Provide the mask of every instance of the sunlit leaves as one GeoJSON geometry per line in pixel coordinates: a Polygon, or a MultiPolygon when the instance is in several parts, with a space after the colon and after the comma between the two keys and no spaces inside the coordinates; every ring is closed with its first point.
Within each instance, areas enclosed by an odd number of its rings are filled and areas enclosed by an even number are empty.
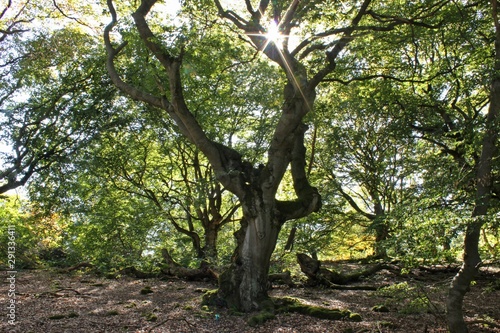
{"type": "Polygon", "coordinates": [[[21,55],[16,66],[12,66],[10,75],[2,78],[7,84],[15,87],[3,101],[1,112],[3,116],[0,120],[3,130],[2,143],[10,147],[1,158],[4,163],[1,172],[2,192],[24,184],[32,175],[48,168],[55,162],[63,160],[81,144],[94,136],[100,126],[108,126],[112,118],[112,103],[114,99],[114,89],[110,87],[105,73],[101,47],[93,36],[84,34],[78,29],[66,28],[49,32],[30,33],[29,38],[20,41],[16,46],[16,52],[21,55]]]}
{"type": "Polygon", "coordinates": [[[2,231],[0,237],[2,244],[9,244],[9,251],[13,253],[15,257],[8,258],[8,246],[0,253],[0,266],[4,266],[10,269],[27,268],[35,268],[45,263],[41,260],[54,260],[54,264],[58,258],[53,258],[52,254],[56,251],[61,255],[65,255],[61,250],[66,239],[66,233],[68,225],[66,220],[58,214],[46,214],[36,209],[36,206],[31,204],[26,200],[18,196],[11,195],[0,198],[0,228],[2,231]]]}

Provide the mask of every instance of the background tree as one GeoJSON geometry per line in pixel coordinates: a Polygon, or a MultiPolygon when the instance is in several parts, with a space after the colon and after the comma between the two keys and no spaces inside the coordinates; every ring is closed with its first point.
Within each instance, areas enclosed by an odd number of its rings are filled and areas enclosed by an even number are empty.
{"type": "Polygon", "coordinates": [[[75,150],[80,141],[84,142],[98,127],[110,122],[111,115],[105,112],[112,109],[110,102],[114,95],[113,91],[97,62],[99,50],[91,26],[72,17],[63,10],[73,11],[76,7],[83,12],[89,13],[89,8],[84,4],[65,3],[64,8],[51,1],[35,3],[31,1],[13,3],[9,0],[0,17],[1,30],[0,51],[2,55],[0,89],[1,125],[0,141],[1,147],[0,194],[23,185],[35,174],[48,168],[54,163],[63,159],[75,150]],[[76,21],[76,26],[68,27],[76,21]]]}
{"type": "Polygon", "coordinates": [[[317,109],[324,121],[319,124],[315,158],[317,173],[322,175],[324,186],[343,198],[350,208],[350,212],[339,219],[349,219],[364,226],[369,234],[375,235],[373,248],[375,257],[387,257],[387,244],[383,243],[389,239],[396,226],[391,224],[388,215],[415,194],[412,189],[415,185],[416,154],[414,141],[400,132],[397,120],[393,119],[387,105],[383,105],[379,102],[386,98],[383,94],[387,92],[380,82],[363,82],[359,84],[351,83],[348,87],[338,86],[333,93],[338,98],[333,98],[329,95],[322,96],[317,109]],[[350,98],[354,95],[359,97],[355,99],[350,98]]]}
{"type": "MultiPolygon", "coordinates": [[[[3,232],[0,238],[3,244],[8,244],[10,235],[14,234],[15,238],[16,255],[13,263],[16,268],[27,269],[33,269],[47,264],[54,265],[58,265],[62,264],[65,258],[62,250],[65,239],[65,233],[69,223],[66,219],[57,214],[46,214],[36,208],[38,207],[27,200],[14,195],[8,195],[0,199],[0,228],[3,232]]],[[[9,271],[8,249],[5,245],[0,254],[0,266],[9,271]]]]}
{"type": "MultiPolygon", "coordinates": [[[[126,196],[138,196],[150,201],[157,209],[157,221],[170,224],[173,229],[187,237],[191,240],[194,256],[202,262],[217,264],[217,247],[218,235],[224,225],[232,221],[238,207],[214,179],[212,170],[197,150],[178,137],[172,140],[176,135],[167,128],[155,128],[151,125],[142,124],[138,126],[132,125],[129,131],[106,135],[103,141],[99,141],[99,146],[85,154],[84,159],[94,164],[93,176],[102,180],[111,179],[111,186],[122,192],[126,196]]],[[[182,257],[188,257],[188,253],[184,253],[182,257]]]]}
{"type": "Polygon", "coordinates": [[[467,226],[464,243],[464,261],[461,269],[452,282],[447,300],[447,315],[451,332],[469,332],[464,322],[462,309],[464,296],[478,272],[481,261],[479,250],[479,242],[481,229],[485,223],[485,219],[492,204],[491,200],[496,180],[493,179],[493,162],[498,156],[498,138],[500,111],[500,21],[497,1],[492,1],[491,6],[492,20],[494,24],[494,63],[491,77],[491,84],[489,92],[489,103],[481,145],[481,151],[475,169],[475,193],[474,208],[472,212],[472,220],[467,226]]]}
{"type": "MultiPolygon", "coordinates": [[[[496,2],[492,2],[489,7],[484,4],[475,4],[460,6],[447,6],[443,13],[447,14],[439,33],[434,36],[422,35],[414,35],[407,63],[425,82],[413,82],[409,87],[411,93],[397,100],[411,121],[409,127],[420,139],[432,144],[441,151],[440,167],[428,172],[435,173],[427,179],[439,180],[439,175],[442,171],[442,184],[446,184],[440,198],[436,200],[440,205],[454,205],[468,210],[472,218],[464,218],[458,227],[464,234],[464,265],[452,283],[448,299],[447,314],[451,332],[467,332],[462,312],[463,298],[481,263],[479,252],[479,236],[489,208],[493,207],[492,197],[495,190],[494,166],[492,162],[497,155],[497,115],[498,111],[496,72],[498,68],[498,31],[492,30],[491,19],[493,13],[493,22],[497,21],[496,2]],[[465,19],[475,23],[466,28],[458,25],[465,19]]],[[[453,229],[448,231],[453,237],[453,229]]]]}

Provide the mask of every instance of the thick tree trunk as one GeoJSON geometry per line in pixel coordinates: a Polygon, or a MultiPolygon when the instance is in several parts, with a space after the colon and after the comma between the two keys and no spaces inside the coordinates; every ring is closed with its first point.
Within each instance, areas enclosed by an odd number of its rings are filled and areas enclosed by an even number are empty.
{"type": "MultiPolygon", "coordinates": [[[[240,196],[243,217],[240,230],[236,233],[237,247],[234,253],[231,268],[219,277],[219,296],[225,300],[228,306],[237,308],[246,312],[259,309],[262,302],[268,298],[268,278],[270,259],[275,247],[280,230],[285,221],[301,218],[319,210],[321,206],[321,197],[316,188],[309,185],[305,172],[305,157],[304,136],[307,126],[299,122],[294,129],[283,142],[270,150],[268,165],[263,168],[253,169],[245,174],[245,180],[244,194],[240,196]],[[297,199],[292,201],[280,201],[275,198],[279,185],[286,171],[288,165],[290,165],[293,179],[293,183],[297,199]]],[[[301,109],[292,103],[293,109],[301,109]]],[[[293,112],[287,109],[287,113],[293,112]]]]}
{"type": "Polygon", "coordinates": [[[247,312],[260,309],[260,303],[268,298],[267,290],[270,259],[275,248],[279,232],[282,224],[277,219],[275,215],[275,209],[273,204],[265,203],[259,195],[249,200],[243,205],[244,216],[241,225],[241,229],[236,233],[237,245],[230,268],[219,277],[219,296],[224,299],[228,306],[247,312]]]}

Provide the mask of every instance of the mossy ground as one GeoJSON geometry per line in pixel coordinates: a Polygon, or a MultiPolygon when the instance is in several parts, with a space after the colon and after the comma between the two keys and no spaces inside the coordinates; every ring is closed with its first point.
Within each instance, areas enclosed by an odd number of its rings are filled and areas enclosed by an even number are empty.
{"type": "Polygon", "coordinates": [[[255,315],[250,317],[247,322],[251,326],[255,326],[263,323],[270,319],[274,319],[276,314],[281,313],[297,313],[320,319],[335,320],[346,320],[356,322],[362,321],[362,316],[345,309],[331,309],[323,307],[310,305],[302,303],[299,299],[291,297],[281,297],[279,298],[271,298],[261,303],[261,311],[255,315]]]}
{"type": "MultiPolygon", "coordinates": [[[[418,270],[415,275],[397,275],[390,272],[380,272],[374,280],[399,287],[405,281],[410,285],[406,288],[398,288],[388,295],[372,291],[357,290],[351,291],[323,288],[275,286],[269,293],[272,301],[262,304],[263,312],[250,323],[250,318],[260,313],[247,314],[214,303],[206,308],[200,307],[201,293],[216,287],[214,283],[186,281],[175,279],[137,279],[126,277],[110,281],[94,275],[77,276],[46,271],[21,271],[18,285],[19,301],[18,332],[45,332],[49,326],[51,332],[102,332],[117,333],[142,331],[161,332],[192,332],[201,333],[224,332],[258,333],[287,332],[315,333],[320,332],[391,332],[398,333],[421,332],[446,332],[446,323],[442,312],[445,288],[453,277],[452,273],[433,274],[418,270]],[[427,307],[416,313],[404,313],[400,310],[409,302],[405,296],[411,290],[427,295],[436,310],[430,314],[427,307]],[[316,317],[348,315],[344,309],[348,309],[351,314],[343,319],[333,321],[316,317]],[[140,294],[140,290],[148,286],[154,293],[140,294]],[[385,305],[385,311],[374,311],[377,305],[385,305]],[[60,281],[56,290],[51,283],[55,280],[60,281]],[[360,313],[362,321],[356,322],[361,318],[351,313],[360,313]],[[54,297],[54,291],[59,290],[58,297],[54,297]],[[327,308],[326,313],[317,308],[327,308]],[[92,286],[97,283],[104,286],[92,286]]],[[[479,276],[464,301],[470,331],[476,333],[500,333],[500,328],[486,323],[499,323],[500,317],[498,302],[500,291],[496,287],[500,269],[479,276]]],[[[0,295],[8,295],[8,284],[0,284],[0,295]]],[[[10,327],[6,321],[0,323],[0,332],[9,331],[10,327]]],[[[217,290],[212,290],[211,295],[217,295],[217,290]]]]}
{"type": "MultiPolygon", "coordinates": [[[[261,302],[259,306],[261,310],[248,318],[247,324],[252,327],[262,324],[269,320],[274,319],[278,313],[297,313],[321,319],[334,320],[346,320],[356,322],[362,321],[362,316],[345,309],[331,309],[324,307],[316,306],[305,304],[296,298],[290,297],[279,297],[275,298],[270,298],[261,302]]],[[[202,297],[202,307],[215,306],[218,300],[217,289],[206,291],[202,297]]],[[[228,312],[234,315],[242,315],[237,310],[228,312]]]]}

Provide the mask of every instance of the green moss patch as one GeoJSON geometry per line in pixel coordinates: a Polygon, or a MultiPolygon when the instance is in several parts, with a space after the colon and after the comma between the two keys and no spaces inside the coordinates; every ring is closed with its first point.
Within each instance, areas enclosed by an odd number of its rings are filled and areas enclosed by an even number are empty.
{"type": "Polygon", "coordinates": [[[336,320],[346,320],[356,322],[362,321],[361,315],[352,312],[348,310],[332,309],[304,304],[298,299],[290,297],[283,297],[281,298],[275,298],[266,300],[260,303],[261,311],[247,320],[248,325],[253,327],[264,323],[269,320],[274,319],[276,314],[281,313],[289,313],[293,312],[321,319],[336,320]]]}
{"type": "Polygon", "coordinates": [[[378,323],[380,326],[381,327],[393,329],[397,328],[397,325],[391,322],[385,321],[383,321],[378,323]]]}
{"type": "Polygon", "coordinates": [[[374,312],[389,312],[389,308],[385,305],[376,305],[371,308],[371,310],[374,312]]]}
{"type": "Polygon", "coordinates": [[[287,312],[294,312],[302,314],[321,319],[338,320],[349,318],[350,312],[346,310],[330,309],[302,304],[294,304],[287,307],[287,312]]]}
{"type": "Polygon", "coordinates": [[[49,315],[49,319],[54,320],[58,320],[66,318],[66,315],[62,314],[58,314],[50,316],[49,315]]]}
{"type": "Polygon", "coordinates": [[[119,315],[119,312],[116,310],[111,310],[106,312],[106,316],[112,316],[119,315]]]}
{"type": "Polygon", "coordinates": [[[348,320],[357,322],[362,321],[362,317],[358,314],[347,310],[334,309],[330,309],[318,306],[307,305],[302,303],[297,299],[289,297],[285,297],[276,299],[277,311],[282,312],[293,312],[302,314],[321,319],[336,320],[348,320]]]}
{"type": "Polygon", "coordinates": [[[356,322],[361,322],[362,320],[362,319],[361,315],[357,313],[353,313],[351,312],[348,319],[351,321],[356,322]]]}
{"type": "Polygon", "coordinates": [[[148,321],[153,322],[157,320],[158,319],[156,315],[154,313],[148,312],[149,313],[145,313],[142,315],[145,320],[148,321]]]}
{"type": "Polygon", "coordinates": [[[137,307],[137,304],[135,302],[131,302],[127,304],[123,307],[128,308],[133,308],[137,307]]]}
{"type": "Polygon", "coordinates": [[[219,298],[218,293],[218,289],[215,289],[211,290],[207,290],[202,296],[202,300],[201,304],[203,305],[212,306],[219,306],[219,305],[224,302],[219,298]]]}
{"type": "Polygon", "coordinates": [[[217,296],[218,289],[215,289],[211,290],[206,290],[203,295],[202,298],[202,305],[212,305],[210,304],[214,302],[214,300],[217,296]]]}
{"type": "Polygon", "coordinates": [[[69,312],[71,313],[67,314],[67,318],[74,318],[79,317],[79,314],[75,312],[69,312]]]}

